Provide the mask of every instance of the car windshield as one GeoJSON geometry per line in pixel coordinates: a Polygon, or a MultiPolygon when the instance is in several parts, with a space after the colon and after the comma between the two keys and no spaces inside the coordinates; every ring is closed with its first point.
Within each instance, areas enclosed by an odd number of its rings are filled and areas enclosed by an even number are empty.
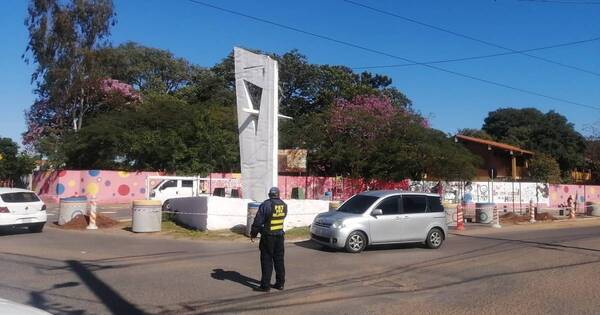
{"type": "Polygon", "coordinates": [[[10,203],[33,202],[37,202],[40,201],[38,197],[33,193],[29,192],[17,192],[13,193],[7,193],[0,195],[1,198],[3,202],[10,203]]]}
{"type": "Polygon", "coordinates": [[[350,199],[345,202],[337,211],[348,213],[360,214],[365,212],[379,197],[372,196],[360,195],[355,195],[350,199]]]}

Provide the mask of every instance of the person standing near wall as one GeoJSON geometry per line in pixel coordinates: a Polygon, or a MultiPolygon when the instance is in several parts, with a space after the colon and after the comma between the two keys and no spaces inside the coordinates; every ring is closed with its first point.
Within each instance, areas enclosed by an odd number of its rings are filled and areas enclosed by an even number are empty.
{"type": "Polygon", "coordinates": [[[260,287],[255,288],[256,291],[266,292],[270,291],[270,284],[273,268],[274,267],[276,275],[276,281],[273,288],[280,290],[284,290],[285,277],[284,254],[284,222],[287,215],[287,205],[280,198],[280,190],[276,187],[272,187],[268,192],[269,199],[265,200],[260,206],[251,228],[251,239],[252,243],[260,232],[261,236],[259,245],[261,266],[261,276],[260,287]]]}
{"type": "Polygon", "coordinates": [[[570,215],[573,207],[573,198],[570,194],[569,197],[567,199],[567,215],[571,216],[570,215]]]}

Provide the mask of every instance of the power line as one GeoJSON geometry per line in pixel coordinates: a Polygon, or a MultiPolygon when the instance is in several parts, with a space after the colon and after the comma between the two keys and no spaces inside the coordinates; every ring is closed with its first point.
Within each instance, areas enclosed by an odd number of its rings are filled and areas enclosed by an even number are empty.
{"type": "MultiPolygon", "coordinates": [[[[589,39],[569,42],[535,48],[528,49],[524,50],[520,50],[513,52],[508,52],[468,57],[452,59],[448,59],[433,61],[421,62],[424,64],[435,64],[456,62],[473,60],[489,58],[509,55],[520,54],[524,52],[538,51],[562,47],[571,46],[579,44],[591,42],[600,40],[600,37],[595,37],[589,39]]],[[[413,63],[406,63],[402,64],[380,65],[368,66],[354,67],[351,69],[357,70],[366,69],[389,68],[409,66],[418,65],[413,63]]]]}
{"type": "Polygon", "coordinates": [[[357,44],[333,38],[328,36],[315,33],[269,20],[217,6],[197,0],[188,0],[189,2],[224,12],[243,17],[256,21],[299,33],[339,44],[361,50],[411,63],[417,64],[428,68],[462,77],[497,86],[548,99],[600,111],[600,107],[589,105],[568,100],[512,86],[506,84],[485,79],[474,76],[419,62],[382,51],[357,44]]]}
{"type": "Polygon", "coordinates": [[[548,3],[567,4],[572,4],[579,5],[577,4],[590,5],[599,5],[600,3],[600,2],[596,1],[570,1],[550,0],[519,0],[517,1],[524,2],[533,2],[548,3]]]}
{"type": "Polygon", "coordinates": [[[459,37],[480,43],[489,46],[520,54],[552,64],[600,77],[600,73],[575,66],[552,60],[547,58],[541,57],[524,52],[520,52],[511,48],[497,44],[484,40],[460,33],[441,27],[426,23],[391,12],[370,6],[351,0],[340,0],[352,5],[390,16],[406,21],[440,31],[459,37]]]}

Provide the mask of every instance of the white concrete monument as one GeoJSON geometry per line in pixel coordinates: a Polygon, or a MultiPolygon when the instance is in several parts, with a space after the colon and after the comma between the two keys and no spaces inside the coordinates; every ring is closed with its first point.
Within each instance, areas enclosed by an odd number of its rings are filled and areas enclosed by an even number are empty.
{"type": "Polygon", "coordinates": [[[278,117],[290,118],[278,114],[278,66],[276,61],[265,55],[259,55],[240,48],[234,47],[236,93],[242,182],[242,197],[260,201],[266,199],[269,188],[278,185],[278,117]]]}

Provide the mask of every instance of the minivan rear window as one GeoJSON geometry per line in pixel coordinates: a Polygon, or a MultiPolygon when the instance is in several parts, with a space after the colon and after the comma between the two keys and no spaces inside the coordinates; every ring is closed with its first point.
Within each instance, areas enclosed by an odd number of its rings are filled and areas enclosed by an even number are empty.
{"type": "Polygon", "coordinates": [[[35,193],[27,192],[16,192],[14,193],[5,193],[0,195],[0,197],[4,202],[9,203],[35,202],[41,201],[40,200],[35,193]]]}
{"type": "Polygon", "coordinates": [[[360,214],[365,212],[375,201],[379,199],[378,197],[372,196],[359,195],[355,195],[344,203],[337,211],[348,213],[360,214]]]}
{"type": "Polygon", "coordinates": [[[428,195],[427,200],[428,198],[429,212],[443,212],[445,211],[440,199],[440,197],[430,196],[429,197],[428,195]]]}

